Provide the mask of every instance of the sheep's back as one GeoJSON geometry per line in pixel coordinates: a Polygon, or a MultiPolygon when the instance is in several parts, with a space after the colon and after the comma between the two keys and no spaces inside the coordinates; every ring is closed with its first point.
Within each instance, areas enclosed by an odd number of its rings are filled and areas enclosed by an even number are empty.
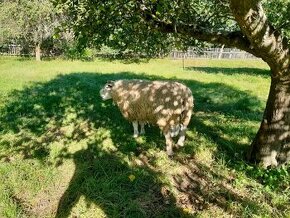
{"type": "Polygon", "coordinates": [[[162,128],[169,123],[170,125],[174,125],[180,122],[180,116],[185,107],[184,101],[190,97],[191,93],[187,87],[180,83],[176,82],[158,81],[136,80],[120,80],[115,83],[112,95],[114,101],[120,109],[124,117],[130,121],[136,120],[156,124],[162,128]]]}
{"type": "Polygon", "coordinates": [[[173,126],[181,123],[182,114],[186,110],[191,110],[190,103],[188,103],[188,99],[192,96],[190,89],[184,85],[180,83],[176,82],[164,82],[162,86],[158,89],[155,94],[154,93],[155,98],[159,100],[154,110],[157,115],[157,123],[160,127],[164,127],[168,125],[173,126]]]}

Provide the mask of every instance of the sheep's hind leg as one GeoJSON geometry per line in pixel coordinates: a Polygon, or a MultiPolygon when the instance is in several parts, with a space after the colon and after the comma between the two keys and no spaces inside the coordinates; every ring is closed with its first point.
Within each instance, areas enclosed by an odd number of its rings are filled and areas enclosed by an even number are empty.
{"type": "Polygon", "coordinates": [[[185,137],[186,133],[186,129],[188,129],[184,126],[181,126],[179,134],[179,138],[177,144],[178,148],[179,146],[182,147],[184,146],[185,137]]]}
{"type": "Polygon", "coordinates": [[[138,129],[138,122],[137,121],[133,121],[132,123],[133,125],[134,133],[133,137],[136,138],[137,138],[139,134],[138,129]]]}
{"type": "Polygon", "coordinates": [[[170,131],[166,131],[165,133],[164,131],[164,134],[166,142],[166,151],[168,156],[172,156],[173,154],[173,145],[174,143],[172,138],[171,135],[170,131]]]}
{"type": "Polygon", "coordinates": [[[140,130],[140,134],[143,135],[145,134],[145,127],[144,129],[145,123],[144,122],[140,122],[141,129],[140,130]]]}

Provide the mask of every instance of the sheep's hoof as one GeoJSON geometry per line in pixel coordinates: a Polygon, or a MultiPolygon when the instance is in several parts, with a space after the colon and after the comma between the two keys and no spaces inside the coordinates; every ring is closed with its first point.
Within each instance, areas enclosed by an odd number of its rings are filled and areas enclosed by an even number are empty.
{"type": "Polygon", "coordinates": [[[133,137],[136,138],[138,137],[138,134],[134,134],[133,137]]]}
{"type": "Polygon", "coordinates": [[[177,148],[182,147],[184,147],[184,142],[178,142],[176,145],[177,148]]]}
{"type": "Polygon", "coordinates": [[[168,156],[169,157],[173,157],[173,151],[168,151],[166,152],[168,156]]]}

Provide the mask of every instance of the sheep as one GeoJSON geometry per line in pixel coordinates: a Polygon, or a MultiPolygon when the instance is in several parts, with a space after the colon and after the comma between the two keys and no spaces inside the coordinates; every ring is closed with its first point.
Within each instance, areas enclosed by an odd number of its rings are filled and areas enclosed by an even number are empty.
{"type": "Polygon", "coordinates": [[[134,80],[124,80],[108,81],[100,91],[100,95],[103,100],[112,99],[114,103],[118,106],[124,118],[133,123],[134,137],[138,137],[138,122],[141,127],[141,134],[145,133],[144,125],[147,123],[157,125],[165,136],[166,146],[166,151],[169,156],[173,155],[173,147],[174,143],[172,137],[179,135],[178,141],[176,145],[178,147],[184,145],[186,130],[191,118],[194,101],[191,90],[187,87],[179,82],[167,81],[153,81],[132,79],[134,80]]]}

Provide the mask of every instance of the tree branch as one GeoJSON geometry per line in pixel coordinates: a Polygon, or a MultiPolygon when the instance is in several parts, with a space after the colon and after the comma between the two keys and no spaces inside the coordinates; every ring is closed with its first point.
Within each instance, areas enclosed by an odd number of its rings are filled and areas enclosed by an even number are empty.
{"type": "Polygon", "coordinates": [[[139,6],[139,11],[141,15],[146,22],[151,25],[151,27],[159,30],[164,33],[168,33],[179,34],[191,37],[199,40],[208,42],[216,44],[223,44],[229,47],[234,47],[248,52],[258,57],[260,57],[258,52],[251,46],[250,42],[240,31],[223,33],[213,32],[211,33],[206,31],[201,27],[197,25],[187,24],[180,22],[178,23],[168,22],[161,20],[154,14],[143,4],[141,0],[139,6]]]}
{"type": "Polygon", "coordinates": [[[172,24],[160,25],[158,27],[161,31],[169,33],[177,33],[188,36],[192,37],[199,40],[209,42],[215,44],[223,44],[229,47],[234,47],[248,52],[258,57],[259,57],[259,54],[250,46],[250,42],[246,39],[240,31],[232,32],[219,33],[217,32],[208,32],[197,26],[193,25],[189,25],[181,24],[179,23],[174,25],[174,28],[172,24]]]}
{"type": "MultiPolygon", "coordinates": [[[[290,62],[290,49],[287,40],[283,39],[282,35],[269,23],[265,14],[260,0],[231,0],[230,4],[233,14],[241,29],[242,33],[246,36],[250,43],[251,47],[259,51],[261,57],[268,63],[272,70],[276,72],[281,72],[286,74],[289,72],[290,62]]],[[[280,75],[272,75],[275,77],[280,75]]]]}

